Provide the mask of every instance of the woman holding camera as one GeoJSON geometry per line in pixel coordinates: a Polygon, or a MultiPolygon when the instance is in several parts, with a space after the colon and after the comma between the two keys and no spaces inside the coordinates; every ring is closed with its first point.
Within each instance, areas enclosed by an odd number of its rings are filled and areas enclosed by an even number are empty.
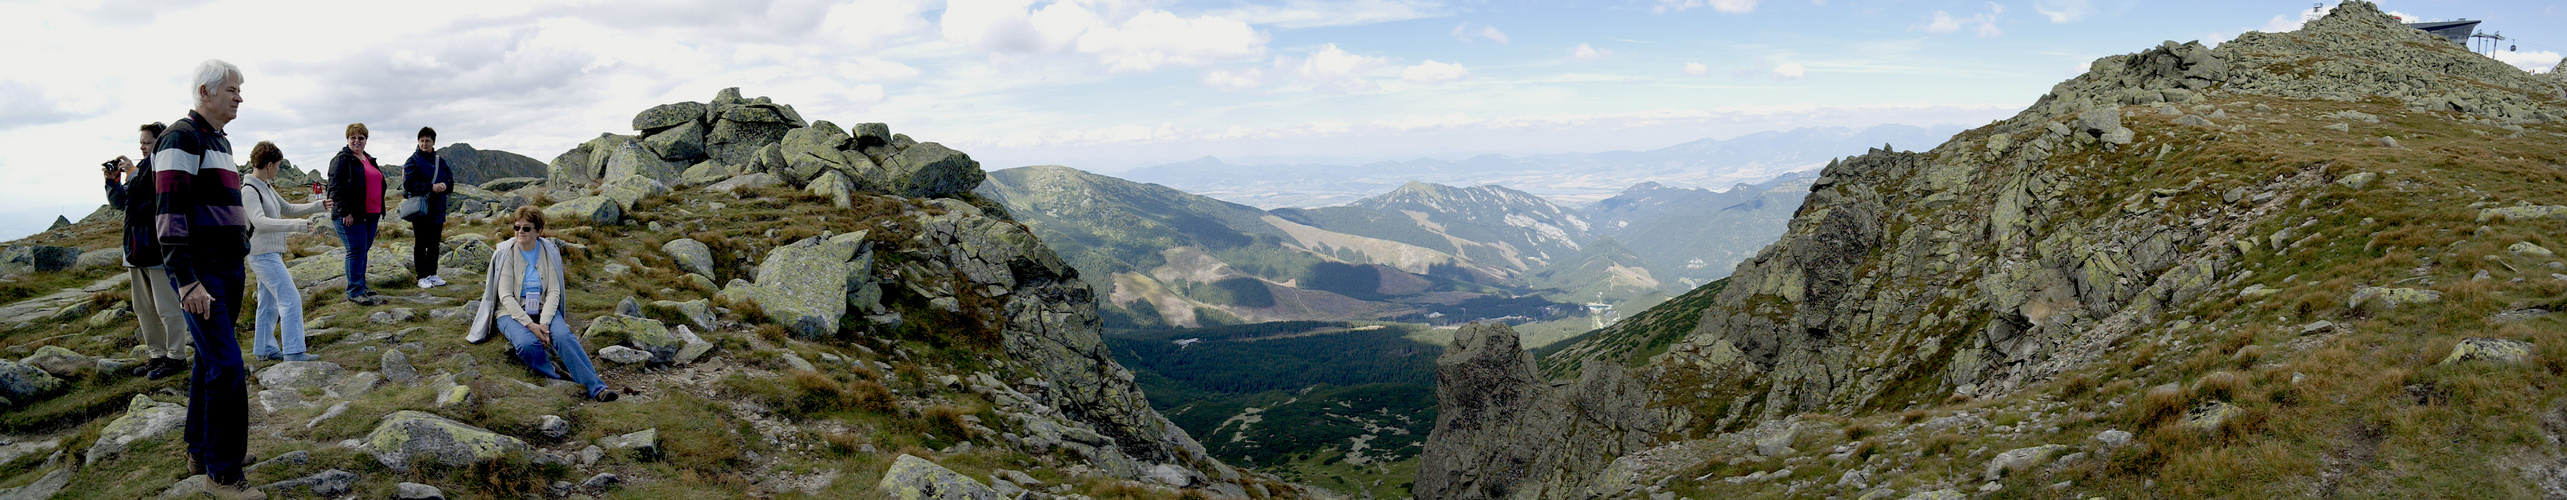
{"type": "Polygon", "coordinates": [[[293,217],[316,213],[333,204],[330,200],[300,204],[286,203],[270,183],[278,175],[282,158],[281,150],[270,142],[262,141],[255,145],[250,155],[251,171],[242,184],[244,206],[254,230],[247,265],[257,276],[256,294],[259,306],[255,314],[252,354],[264,359],[287,361],[314,361],[320,358],[306,352],[301,294],[282,258],[290,235],[313,230],[310,221],[293,217]]]}

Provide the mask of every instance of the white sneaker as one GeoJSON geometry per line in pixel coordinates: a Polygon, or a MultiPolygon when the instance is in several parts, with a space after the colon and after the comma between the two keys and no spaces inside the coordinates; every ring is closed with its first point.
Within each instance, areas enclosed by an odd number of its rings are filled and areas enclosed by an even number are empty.
{"type": "Polygon", "coordinates": [[[424,289],[436,286],[430,279],[422,278],[416,282],[418,288],[424,289]]]}
{"type": "Polygon", "coordinates": [[[444,286],[450,284],[450,283],[442,278],[441,275],[431,275],[425,279],[437,286],[444,286]]]}

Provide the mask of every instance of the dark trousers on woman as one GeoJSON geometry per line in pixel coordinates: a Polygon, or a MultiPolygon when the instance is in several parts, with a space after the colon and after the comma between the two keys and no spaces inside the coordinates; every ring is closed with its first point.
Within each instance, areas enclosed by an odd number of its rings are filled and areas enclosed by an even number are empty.
{"type": "Polygon", "coordinates": [[[422,279],[438,274],[438,259],[441,253],[442,231],[444,222],[435,217],[423,215],[419,221],[413,221],[413,230],[415,237],[413,252],[414,264],[414,277],[422,279]]]}
{"type": "Polygon", "coordinates": [[[367,284],[366,273],[370,251],[377,234],[377,223],[382,214],[357,214],[348,217],[355,219],[354,224],[346,224],[333,220],[338,226],[338,233],[343,243],[345,262],[346,292],[347,298],[354,299],[374,293],[367,284]]]}
{"type": "Polygon", "coordinates": [[[213,299],[207,315],[185,314],[190,334],[195,345],[195,362],[192,368],[185,431],[188,453],[204,466],[208,478],[219,484],[238,484],[244,480],[243,460],[246,449],[248,395],[245,386],[246,370],[236,335],[237,316],[244,287],[244,263],[239,257],[198,260],[193,267],[200,283],[213,299]]]}

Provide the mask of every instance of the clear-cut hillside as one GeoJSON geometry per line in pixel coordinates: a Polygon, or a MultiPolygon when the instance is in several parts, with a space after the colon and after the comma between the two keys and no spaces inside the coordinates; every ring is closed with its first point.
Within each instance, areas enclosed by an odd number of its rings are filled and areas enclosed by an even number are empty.
{"type": "Polygon", "coordinates": [[[2567,306],[2567,264],[2556,257],[2567,209],[2567,83],[2522,71],[2399,24],[2368,3],[2349,2],[2296,33],[2250,33],[2215,48],[2179,42],[2099,60],[2016,117],[1966,132],[1927,152],[1877,150],[1828,165],[1780,240],[1748,260],[1707,300],[1689,295],[1648,314],[1648,324],[1565,348],[1545,363],[1580,368],[1569,383],[1546,383],[1503,328],[1467,328],[1439,362],[1439,420],[1415,483],[1419,498],[1739,497],[1948,498],[1976,495],[2039,497],[2567,497],[2567,457],[2556,422],[2567,418],[2567,327],[2551,312],[2567,306]]]}

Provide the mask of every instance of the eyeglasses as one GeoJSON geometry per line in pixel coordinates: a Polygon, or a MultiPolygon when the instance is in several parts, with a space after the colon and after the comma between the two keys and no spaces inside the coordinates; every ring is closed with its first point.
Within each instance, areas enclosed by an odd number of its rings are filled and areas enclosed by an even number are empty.
{"type": "Polygon", "coordinates": [[[515,231],[522,232],[536,232],[539,228],[529,225],[514,225],[513,227],[515,231]]]}

